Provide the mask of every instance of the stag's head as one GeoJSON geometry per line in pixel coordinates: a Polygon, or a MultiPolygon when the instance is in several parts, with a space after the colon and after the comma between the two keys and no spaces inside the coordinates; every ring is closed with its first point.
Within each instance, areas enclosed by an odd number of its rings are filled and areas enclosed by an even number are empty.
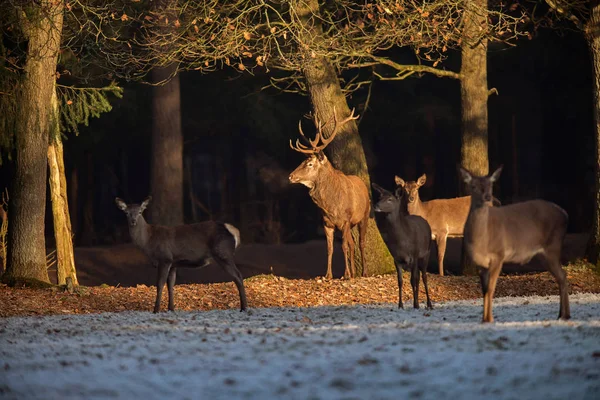
{"type": "Polygon", "coordinates": [[[493,184],[500,176],[503,166],[499,166],[490,176],[477,176],[462,167],[458,167],[463,180],[466,184],[472,197],[472,202],[479,204],[487,203],[491,204],[495,199],[493,196],[493,184]]]}
{"type": "Polygon", "coordinates": [[[125,212],[130,227],[135,227],[137,224],[139,219],[142,215],[143,212],[151,201],[152,197],[148,196],[141,204],[127,204],[121,199],[117,197],[115,200],[118,208],[125,212]]]}
{"type": "Polygon", "coordinates": [[[416,181],[412,181],[406,182],[401,178],[399,176],[395,176],[395,182],[397,186],[403,188],[408,196],[408,203],[414,203],[419,199],[419,195],[418,191],[420,187],[424,185],[426,181],[426,174],[424,174],[416,181]]]}
{"type": "Polygon", "coordinates": [[[353,109],[350,116],[338,122],[335,107],[333,111],[334,126],[329,138],[325,139],[322,130],[324,126],[315,116],[314,121],[317,131],[316,135],[314,140],[307,139],[302,130],[300,121],[299,128],[300,135],[311,145],[307,146],[296,140],[295,146],[290,142],[290,147],[294,150],[307,155],[308,158],[304,161],[288,176],[291,183],[300,183],[310,188],[314,187],[317,178],[323,169],[328,167],[329,162],[323,151],[333,140],[341,128],[346,122],[357,119],[359,117],[354,115],[353,109]]]}

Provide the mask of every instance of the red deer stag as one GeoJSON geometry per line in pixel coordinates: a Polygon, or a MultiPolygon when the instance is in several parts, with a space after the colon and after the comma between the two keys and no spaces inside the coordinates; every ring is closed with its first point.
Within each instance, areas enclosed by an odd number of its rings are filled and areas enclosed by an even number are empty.
{"type": "Polygon", "coordinates": [[[568,224],[568,214],[556,204],[542,200],[531,200],[498,207],[492,207],[492,186],[501,173],[502,167],[498,168],[491,176],[479,177],[461,167],[460,172],[472,195],[472,202],[464,230],[465,250],[474,263],[480,267],[480,275],[484,299],[483,322],[493,322],[492,302],[498,276],[505,262],[525,264],[537,255],[541,256],[544,264],[558,282],[560,295],[560,309],[558,318],[566,320],[570,318],[567,276],[560,263],[561,248],[568,224]]]}
{"type": "Polygon", "coordinates": [[[324,138],[322,130],[323,125],[315,116],[314,121],[317,131],[315,140],[306,139],[299,122],[299,133],[310,143],[310,147],[303,145],[297,139],[295,147],[290,139],[290,146],[293,150],[309,155],[307,159],[300,164],[289,176],[290,182],[303,184],[309,188],[309,194],[314,202],[322,211],[324,228],[327,240],[327,249],[328,255],[326,279],[332,279],[332,264],[333,242],[335,227],[342,232],[342,247],[345,258],[345,278],[351,278],[356,275],[354,257],[355,244],[351,234],[351,229],[358,224],[359,232],[359,244],[363,266],[363,276],[367,275],[367,269],[364,252],[367,224],[370,212],[370,202],[369,195],[366,185],[357,175],[346,175],[333,167],[323,152],[327,145],[331,143],[340,129],[346,122],[357,119],[353,109],[351,115],[339,122],[334,107],[334,126],[330,138],[324,138]]]}

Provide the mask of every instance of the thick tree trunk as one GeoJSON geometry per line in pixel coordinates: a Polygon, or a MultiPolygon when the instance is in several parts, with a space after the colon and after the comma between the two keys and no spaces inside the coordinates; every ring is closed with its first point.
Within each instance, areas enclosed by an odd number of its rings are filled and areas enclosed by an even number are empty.
{"type": "MultiPolygon", "coordinates": [[[[319,120],[324,122],[333,120],[334,110],[340,119],[351,113],[341,88],[334,66],[324,57],[311,57],[308,50],[306,58],[307,62],[304,68],[304,74],[313,108],[315,114],[319,120]]],[[[355,121],[347,122],[326,150],[332,164],[346,174],[359,176],[365,183],[371,194],[370,179],[365,154],[355,121]]],[[[370,217],[368,225],[365,249],[365,254],[369,275],[395,272],[393,260],[381,236],[374,219],[370,217]]],[[[307,43],[322,34],[322,29],[320,25],[314,23],[312,16],[318,14],[318,0],[296,3],[296,9],[298,14],[302,19],[307,29],[306,39],[307,43]]],[[[356,262],[357,276],[361,276],[363,268],[358,245],[357,228],[353,232],[353,236],[357,244],[354,257],[356,262]]],[[[326,138],[331,132],[332,124],[328,123],[323,129],[326,138]]]]}
{"type": "Polygon", "coordinates": [[[591,12],[590,19],[586,25],[585,29],[592,60],[594,85],[593,89],[594,97],[594,111],[596,143],[595,186],[595,201],[592,232],[588,244],[586,254],[589,261],[594,264],[598,265],[600,261],[600,160],[600,1],[594,0],[591,4],[591,12]]]}
{"type": "MultiPolygon", "coordinates": [[[[150,217],[153,223],[164,225],[177,225],[182,224],[184,219],[183,210],[183,139],[181,126],[180,88],[179,75],[177,75],[163,85],[153,87],[153,116],[151,170],[151,191],[153,198],[150,208],[150,217]]],[[[153,82],[161,82],[169,77],[176,67],[172,67],[153,70],[153,82]]]]}
{"type": "Polygon", "coordinates": [[[46,266],[46,255],[44,231],[44,222],[46,198],[47,153],[52,111],[51,104],[52,96],[55,90],[55,77],[57,58],[60,47],[64,3],[60,1],[41,1],[30,3],[28,13],[22,12],[22,28],[28,40],[27,58],[21,86],[19,90],[20,104],[17,119],[15,173],[9,206],[10,229],[8,235],[8,263],[4,281],[11,281],[15,279],[33,279],[50,282],[46,266]]]}
{"type": "MultiPolygon", "coordinates": [[[[487,106],[488,94],[487,71],[487,40],[485,35],[487,31],[487,0],[466,0],[465,5],[463,23],[461,74],[462,135],[461,150],[461,166],[467,169],[476,175],[483,176],[487,175],[489,171],[488,144],[488,113],[487,106]]],[[[477,268],[465,255],[463,250],[461,269],[465,275],[477,275],[477,268]]]]}

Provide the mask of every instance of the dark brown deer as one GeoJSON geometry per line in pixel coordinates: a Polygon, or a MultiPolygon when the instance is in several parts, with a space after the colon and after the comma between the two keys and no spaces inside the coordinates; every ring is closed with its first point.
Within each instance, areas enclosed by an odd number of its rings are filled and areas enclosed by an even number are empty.
{"type": "Polygon", "coordinates": [[[151,200],[150,196],[140,204],[127,204],[119,198],[115,199],[118,208],[126,213],[129,226],[129,230],[133,243],[143,251],[158,269],[157,278],[157,295],[154,308],[154,313],[159,312],[163,288],[167,282],[169,300],[168,309],[174,312],[174,289],[177,267],[192,267],[201,268],[207,266],[212,260],[220,266],[233,278],[239,292],[241,307],[241,311],[247,310],[247,303],[243,278],[234,261],[235,249],[240,245],[240,237],[239,230],[230,224],[211,221],[172,227],[148,224],[142,214],[151,200]]]}
{"type": "Polygon", "coordinates": [[[492,175],[483,177],[475,176],[467,170],[461,167],[460,172],[464,181],[470,189],[472,200],[464,231],[464,248],[467,254],[480,269],[480,275],[484,299],[483,322],[493,322],[492,302],[498,276],[505,262],[524,264],[528,262],[535,256],[540,256],[544,264],[558,282],[560,295],[560,309],[558,318],[566,320],[570,318],[567,276],[560,263],[560,259],[562,243],[567,230],[568,214],[556,204],[542,200],[531,200],[498,207],[492,207],[493,196],[492,192],[493,184],[499,177],[502,169],[502,165],[492,175]]]}
{"type": "Polygon", "coordinates": [[[443,265],[447,241],[447,237],[458,237],[463,236],[463,231],[471,203],[471,197],[467,196],[447,199],[436,199],[424,202],[421,202],[419,194],[419,188],[425,184],[427,175],[423,174],[417,181],[410,181],[406,182],[401,178],[397,176],[395,178],[396,185],[402,187],[408,196],[408,210],[409,214],[423,217],[429,223],[432,233],[432,239],[436,241],[437,246],[439,275],[444,276],[444,269],[443,265]]]}
{"type": "MultiPolygon", "coordinates": [[[[293,150],[309,155],[307,159],[298,166],[289,176],[290,182],[303,184],[309,188],[309,194],[314,202],[322,211],[324,228],[327,240],[327,248],[328,254],[326,278],[332,279],[332,259],[334,232],[336,228],[342,232],[342,247],[345,258],[345,267],[344,278],[351,278],[355,276],[355,269],[354,256],[355,244],[351,234],[351,229],[358,224],[359,234],[359,245],[363,266],[363,277],[367,274],[366,260],[364,253],[365,239],[370,209],[369,193],[365,184],[358,176],[346,175],[333,167],[323,152],[327,145],[332,142],[342,125],[349,121],[357,119],[353,112],[345,119],[338,121],[334,107],[334,125],[330,138],[324,139],[322,131],[323,125],[315,116],[314,121],[317,131],[315,140],[308,140],[310,147],[303,145],[297,140],[295,146],[290,142],[290,146],[293,150]]],[[[302,137],[306,138],[299,122],[299,130],[302,137]]]]}

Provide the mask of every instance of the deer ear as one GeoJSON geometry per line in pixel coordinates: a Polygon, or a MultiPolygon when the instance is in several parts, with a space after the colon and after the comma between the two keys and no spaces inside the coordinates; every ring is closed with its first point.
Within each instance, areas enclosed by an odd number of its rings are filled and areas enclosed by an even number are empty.
{"type": "Polygon", "coordinates": [[[494,172],[490,177],[490,181],[493,182],[494,182],[499,179],[501,172],[503,168],[503,165],[500,165],[494,172]]]}
{"type": "Polygon", "coordinates": [[[144,210],[145,210],[148,205],[151,201],[152,200],[152,196],[148,196],[142,203],[140,207],[142,212],[144,210]]]}
{"type": "Polygon", "coordinates": [[[394,194],[397,199],[401,199],[402,198],[404,194],[404,190],[402,188],[398,187],[395,192],[394,194]]]}
{"type": "Polygon", "coordinates": [[[382,188],[382,187],[377,184],[373,182],[371,185],[378,193],[382,195],[386,193],[386,190],[382,188]]]}
{"type": "Polygon", "coordinates": [[[403,187],[405,186],[405,181],[401,178],[399,176],[395,176],[395,181],[396,185],[403,187]]]}
{"type": "Polygon", "coordinates": [[[322,163],[326,160],[325,154],[321,151],[320,150],[317,154],[316,152],[316,156],[319,162],[322,163]]]}
{"type": "Polygon", "coordinates": [[[127,204],[121,199],[117,197],[115,198],[115,202],[117,205],[117,207],[123,211],[125,211],[127,208],[127,204]]]}
{"type": "Polygon", "coordinates": [[[418,186],[423,186],[426,182],[426,174],[424,174],[418,178],[417,182],[418,186]]]}
{"type": "Polygon", "coordinates": [[[472,174],[468,171],[462,167],[459,166],[459,172],[461,176],[463,181],[468,184],[471,182],[472,178],[472,174]]]}

